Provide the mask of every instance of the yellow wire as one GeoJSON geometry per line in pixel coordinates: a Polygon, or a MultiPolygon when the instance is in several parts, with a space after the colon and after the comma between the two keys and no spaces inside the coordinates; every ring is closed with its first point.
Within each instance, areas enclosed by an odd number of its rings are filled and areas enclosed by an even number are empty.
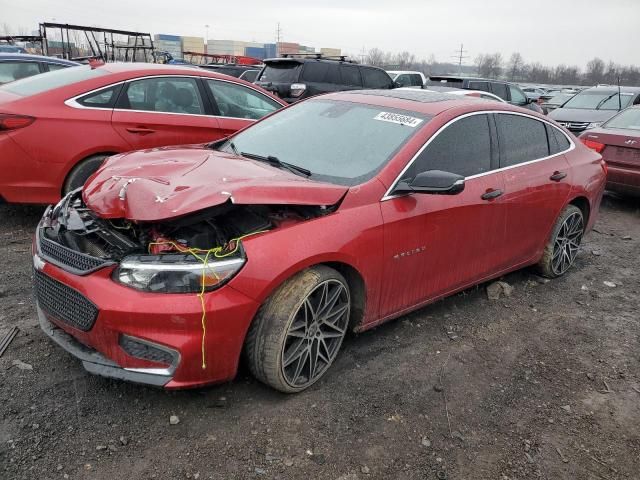
{"type": "MultiPolygon", "coordinates": [[[[148,248],[149,253],[151,253],[151,247],[155,245],[170,245],[180,252],[190,254],[203,263],[201,279],[201,289],[197,296],[200,300],[202,311],[201,321],[202,329],[201,343],[202,369],[206,369],[206,352],[205,348],[206,328],[207,317],[204,296],[206,292],[206,272],[208,268],[209,257],[212,253],[216,258],[223,258],[237,253],[241,240],[251,236],[266,232],[265,229],[260,231],[252,232],[230,240],[227,244],[235,242],[234,248],[228,252],[224,253],[219,253],[224,251],[224,247],[219,246],[209,249],[190,248],[184,247],[172,241],[150,242],[148,248]],[[204,257],[199,256],[204,253],[204,257]]],[[[218,280],[220,278],[213,272],[218,280]]]]}

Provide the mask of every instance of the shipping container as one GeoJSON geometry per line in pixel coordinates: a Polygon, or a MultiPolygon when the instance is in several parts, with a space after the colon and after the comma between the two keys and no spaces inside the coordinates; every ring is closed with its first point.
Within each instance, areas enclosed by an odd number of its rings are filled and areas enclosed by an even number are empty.
{"type": "Polygon", "coordinates": [[[159,40],[164,41],[177,42],[181,42],[181,37],[176,35],[161,34],[157,34],[155,35],[154,36],[154,41],[158,41],[159,40]]]}
{"type": "Polygon", "coordinates": [[[262,48],[258,47],[246,47],[245,50],[245,55],[253,58],[262,59],[266,58],[266,50],[263,46],[262,48]]]}
{"type": "Polygon", "coordinates": [[[320,48],[320,53],[325,56],[340,56],[341,54],[341,49],[333,48],[320,48]]]}

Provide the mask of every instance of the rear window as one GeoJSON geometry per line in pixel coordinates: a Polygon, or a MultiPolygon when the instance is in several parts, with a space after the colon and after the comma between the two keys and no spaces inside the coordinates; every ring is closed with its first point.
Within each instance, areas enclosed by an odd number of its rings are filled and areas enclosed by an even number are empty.
{"type": "Polygon", "coordinates": [[[40,68],[38,62],[10,61],[6,61],[4,62],[0,62],[0,84],[8,83],[35,75],[40,74],[40,68]]]}
{"type": "Polygon", "coordinates": [[[624,111],[614,117],[605,124],[604,127],[609,128],[615,128],[635,130],[640,130],[640,108],[632,108],[624,111]]]}
{"type": "Polygon", "coordinates": [[[299,73],[302,67],[302,64],[295,62],[274,62],[266,65],[258,79],[258,81],[264,82],[287,83],[294,83],[298,81],[299,73]]]}
{"type": "Polygon", "coordinates": [[[6,85],[0,86],[0,91],[7,91],[22,96],[27,96],[36,95],[57,88],[106,75],[110,72],[100,68],[92,69],[89,65],[66,68],[56,71],[19,80],[6,85]]]}

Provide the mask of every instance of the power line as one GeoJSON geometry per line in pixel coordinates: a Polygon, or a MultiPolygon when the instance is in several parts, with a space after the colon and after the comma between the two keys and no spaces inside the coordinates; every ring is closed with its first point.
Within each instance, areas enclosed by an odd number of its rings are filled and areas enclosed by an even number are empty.
{"type": "Polygon", "coordinates": [[[470,57],[463,54],[467,53],[469,52],[463,49],[463,44],[461,44],[460,47],[459,51],[456,51],[456,54],[451,57],[457,60],[458,60],[459,72],[460,76],[462,73],[462,66],[463,60],[464,60],[470,57]]]}

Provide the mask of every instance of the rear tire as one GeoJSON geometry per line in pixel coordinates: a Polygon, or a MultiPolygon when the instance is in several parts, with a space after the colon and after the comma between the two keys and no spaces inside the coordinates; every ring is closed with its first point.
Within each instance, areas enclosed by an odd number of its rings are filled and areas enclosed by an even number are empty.
{"type": "Polygon", "coordinates": [[[103,162],[109,155],[94,155],[83,160],[74,167],[68,175],[63,187],[62,195],[64,195],[71,191],[83,186],[89,177],[100,167],[103,162]]]}
{"type": "Polygon", "coordinates": [[[544,250],[543,255],[537,266],[539,273],[543,276],[549,278],[555,278],[564,274],[572,265],[578,252],[581,241],[584,234],[584,217],[582,211],[574,205],[569,204],[560,214],[555,224],[550,238],[544,250]]]}
{"type": "Polygon", "coordinates": [[[348,327],[351,301],[347,282],[340,273],[326,266],[318,265],[303,271],[287,280],[267,299],[258,312],[249,330],[245,344],[244,354],[251,372],[260,381],[281,392],[294,393],[304,390],[322,378],[337,356],[348,327]]]}

